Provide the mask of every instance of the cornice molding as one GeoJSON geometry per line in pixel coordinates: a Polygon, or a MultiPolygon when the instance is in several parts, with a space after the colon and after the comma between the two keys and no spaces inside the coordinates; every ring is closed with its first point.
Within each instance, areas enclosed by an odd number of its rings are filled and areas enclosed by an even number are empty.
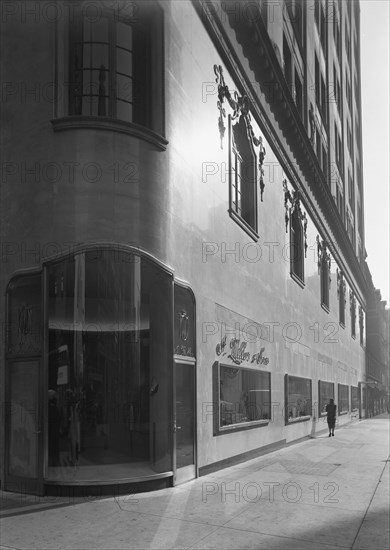
{"type": "Polygon", "coordinates": [[[222,9],[219,0],[193,0],[193,5],[199,16],[232,78],[239,84],[243,94],[249,97],[253,110],[253,116],[282,166],[291,183],[300,192],[305,208],[315,224],[319,227],[336,261],[345,272],[351,272],[353,284],[349,282],[364,305],[367,292],[367,283],[329,189],[314,151],[310,138],[300,118],[291,95],[285,85],[284,77],[266,28],[259,17],[254,21],[245,20],[225,13],[229,26],[235,33],[236,38],[243,50],[244,55],[260,86],[266,82],[268,87],[273,83],[274,101],[267,103],[289,146],[298,143],[294,151],[308,187],[301,184],[301,179],[293,162],[285,152],[286,145],[280,139],[260,100],[259,94],[255,89],[232,44],[218,11],[222,9]],[[321,218],[327,222],[337,240],[335,244],[321,218]],[[317,212],[318,205],[322,211],[322,216],[317,212]],[[338,248],[342,251],[343,258],[339,253],[338,248]],[[318,204],[313,203],[313,197],[318,204]]]}

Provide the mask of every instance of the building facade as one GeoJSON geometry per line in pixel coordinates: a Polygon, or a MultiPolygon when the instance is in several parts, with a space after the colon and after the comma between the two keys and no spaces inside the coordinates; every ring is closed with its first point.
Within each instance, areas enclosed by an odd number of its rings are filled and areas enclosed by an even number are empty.
{"type": "Polygon", "coordinates": [[[366,415],[361,382],[365,380],[366,279],[364,273],[364,214],[362,168],[358,2],[303,2],[137,1],[101,0],[78,2],[2,3],[2,229],[1,307],[4,347],[1,358],[3,416],[1,478],[3,488],[41,494],[83,488],[89,491],[144,489],[175,484],[316,434],[326,428],[324,407],[331,397],[337,403],[339,426],[366,415]]]}
{"type": "Polygon", "coordinates": [[[367,323],[366,370],[366,380],[365,389],[367,401],[367,415],[371,417],[389,410],[390,380],[390,310],[386,308],[387,301],[382,300],[381,291],[375,288],[371,275],[367,265],[367,279],[369,286],[369,290],[367,296],[367,323]]]}

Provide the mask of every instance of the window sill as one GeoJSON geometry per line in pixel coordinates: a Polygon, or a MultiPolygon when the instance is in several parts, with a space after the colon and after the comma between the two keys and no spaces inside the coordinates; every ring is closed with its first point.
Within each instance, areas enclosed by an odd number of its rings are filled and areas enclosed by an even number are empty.
{"type": "Polygon", "coordinates": [[[54,132],[61,131],[79,129],[83,129],[104,130],[113,132],[122,133],[129,135],[150,143],[160,150],[165,151],[169,142],[164,137],[149,129],[138,124],[124,121],[108,117],[94,116],[68,116],[51,120],[54,132]]]}
{"type": "Polygon", "coordinates": [[[341,416],[349,414],[349,411],[341,411],[340,413],[339,411],[339,416],[341,416]]]}
{"type": "Polygon", "coordinates": [[[258,233],[238,214],[232,209],[230,207],[228,211],[230,216],[256,243],[258,241],[259,237],[258,233]]]}
{"type": "Polygon", "coordinates": [[[305,283],[299,276],[294,273],[296,272],[290,271],[291,278],[302,288],[305,288],[305,283]]]}
{"type": "Polygon", "coordinates": [[[312,417],[309,415],[305,415],[305,416],[294,418],[289,418],[287,422],[286,421],[286,425],[295,424],[295,423],[304,422],[310,420],[312,417]]]}
{"type": "Polygon", "coordinates": [[[226,426],[217,427],[216,432],[213,434],[216,436],[227,434],[250,429],[267,426],[271,420],[267,419],[265,420],[261,420],[239,423],[234,424],[226,426]]]}
{"type": "Polygon", "coordinates": [[[321,304],[322,309],[327,313],[331,312],[330,311],[330,309],[328,305],[326,305],[323,301],[321,304]]]}

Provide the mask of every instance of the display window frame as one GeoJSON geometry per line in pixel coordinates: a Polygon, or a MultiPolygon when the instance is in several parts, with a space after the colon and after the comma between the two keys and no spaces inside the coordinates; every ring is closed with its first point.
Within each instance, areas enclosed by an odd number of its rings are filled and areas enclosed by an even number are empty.
{"type": "MultiPolygon", "coordinates": [[[[246,366],[231,365],[216,361],[213,366],[213,435],[218,436],[267,426],[272,420],[271,395],[272,397],[272,380],[271,373],[268,371],[257,369],[246,366]],[[245,422],[236,422],[225,426],[221,426],[221,405],[222,405],[220,396],[221,382],[221,368],[225,368],[234,369],[240,371],[248,371],[254,373],[264,374],[268,375],[269,385],[268,393],[269,397],[269,418],[263,419],[250,420],[245,422]]],[[[237,410],[228,411],[233,415],[238,415],[241,413],[237,410]]],[[[239,409],[239,403],[234,403],[236,409],[239,409]]]]}
{"type": "Polygon", "coordinates": [[[292,425],[301,422],[310,421],[313,417],[313,392],[312,379],[309,378],[286,374],[285,377],[285,425],[292,425]],[[289,384],[291,380],[299,380],[308,381],[310,384],[310,414],[307,414],[295,417],[289,417],[290,404],[289,397],[289,384]]]}
{"type": "Polygon", "coordinates": [[[337,402],[338,408],[338,416],[340,416],[345,415],[350,413],[350,409],[351,405],[350,400],[350,394],[349,385],[347,384],[343,384],[339,383],[338,386],[338,398],[337,402]],[[346,394],[348,401],[348,409],[346,410],[342,410],[341,403],[342,398],[341,391],[342,389],[346,389],[346,394]]]}
{"type": "Polygon", "coordinates": [[[318,383],[318,412],[319,418],[328,416],[324,407],[321,407],[321,386],[322,384],[326,384],[330,386],[332,386],[332,394],[327,396],[327,399],[331,399],[329,398],[335,399],[335,386],[334,382],[325,381],[323,380],[319,380],[318,383]]]}

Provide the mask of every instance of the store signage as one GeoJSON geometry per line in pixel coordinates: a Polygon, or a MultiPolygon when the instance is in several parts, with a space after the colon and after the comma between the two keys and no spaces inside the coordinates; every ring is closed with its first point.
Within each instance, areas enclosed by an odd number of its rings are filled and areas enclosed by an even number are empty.
{"type": "Polygon", "coordinates": [[[232,363],[239,365],[245,362],[254,363],[258,365],[269,365],[269,358],[264,355],[265,347],[261,347],[256,353],[252,354],[247,350],[247,346],[248,342],[235,338],[231,339],[228,346],[226,334],[217,345],[216,348],[216,352],[217,356],[226,356],[234,362],[232,363]]]}

